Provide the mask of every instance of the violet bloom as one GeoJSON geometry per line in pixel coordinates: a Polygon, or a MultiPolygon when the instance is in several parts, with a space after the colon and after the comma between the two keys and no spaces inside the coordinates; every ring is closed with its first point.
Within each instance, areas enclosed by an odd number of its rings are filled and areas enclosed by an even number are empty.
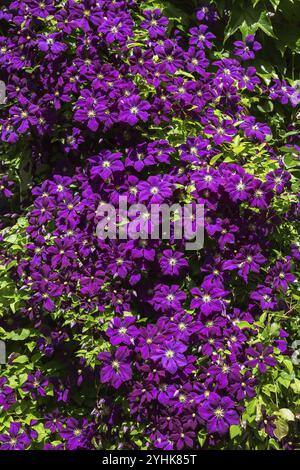
{"type": "Polygon", "coordinates": [[[276,359],[272,356],[273,352],[273,347],[269,346],[265,346],[261,343],[256,343],[254,346],[246,349],[246,353],[250,359],[247,361],[247,365],[252,368],[256,367],[258,364],[258,368],[261,373],[267,373],[267,365],[273,367],[277,365],[276,359]]]}
{"type": "Polygon", "coordinates": [[[260,78],[256,76],[256,71],[255,67],[249,66],[246,70],[238,82],[239,88],[246,88],[250,91],[253,91],[256,85],[260,83],[260,78]]]}
{"type": "Polygon", "coordinates": [[[106,335],[110,338],[110,343],[114,346],[121,344],[125,344],[129,345],[134,344],[134,340],[138,333],[138,329],[133,325],[135,322],[136,318],[132,316],[127,316],[122,320],[119,318],[114,318],[111,322],[110,327],[106,331],[106,335]]]}
{"type": "Polygon", "coordinates": [[[235,257],[234,259],[223,262],[223,270],[233,270],[238,269],[238,273],[241,278],[246,282],[248,281],[248,276],[250,272],[259,273],[260,269],[260,266],[266,262],[266,258],[261,254],[261,248],[257,245],[247,245],[242,247],[235,257]]]}
{"type": "Polygon", "coordinates": [[[161,361],[162,367],[172,374],[175,374],[179,368],[186,366],[187,361],[183,353],[187,350],[187,346],[180,341],[176,341],[170,340],[172,341],[167,341],[163,344],[154,349],[151,355],[151,357],[154,361],[159,360],[161,361]]]}
{"type": "Polygon", "coordinates": [[[267,136],[272,134],[270,127],[263,123],[261,123],[257,122],[255,118],[252,116],[245,116],[244,118],[243,116],[243,121],[240,125],[240,128],[244,130],[246,137],[247,137],[258,140],[259,142],[263,142],[265,141],[267,136]]]}
{"type": "Polygon", "coordinates": [[[0,434],[0,450],[25,450],[31,443],[30,439],[25,432],[22,432],[21,423],[16,422],[12,422],[10,425],[8,430],[6,434],[0,434]]]}
{"type": "Polygon", "coordinates": [[[289,85],[285,80],[280,81],[279,79],[273,79],[273,85],[269,89],[269,94],[272,99],[277,99],[281,104],[285,105],[290,101],[293,107],[295,107],[299,104],[300,98],[300,92],[294,88],[289,85]]]}
{"type": "Polygon", "coordinates": [[[206,229],[210,237],[218,239],[218,243],[221,250],[223,251],[227,244],[234,244],[236,237],[235,235],[239,230],[238,226],[230,223],[230,218],[223,219],[217,218],[215,223],[207,225],[206,229]]]}
{"type": "Polygon", "coordinates": [[[167,177],[155,176],[150,176],[146,181],[142,181],[138,184],[139,196],[139,200],[142,202],[146,201],[152,204],[160,204],[166,199],[170,198],[173,194],[172,187],[171,183],[168,181],[167,177]]]}
{"type": "Polygon", "coordinates": [[[155,39],[159,37],[163,37],[167,26],[169,21],[166,17],[162,17],[161,14],[162,14],[160,9],[155,9],[151,10],[144,10],[142,15],[146,18],[140,23],[140,27],[147,30],[151,39],[155,39]]]}
{"type": "Polygon", "coordinates": [[[288,288],[290,283],[293,283],[296,279],[295,275],[291,273],[292,268],[291,267],[291,260],[282,261],[277,261],[274,267],[270,269],[267,277],[266,282],[271,284],[275,289],[281,289],[285,292],[288,288]]]}
{"type": "Polygon", "coordinates": [[[169,285],[158,284],[155,288],[154,296],[149,302],[153,307],[156,311],[167,312],[172,312],[177,311],[182,309],[182,303],[186,298],[186,294],[182,291],[180,289],[178,285],[173,285],[169,286],[169,285]]]}
{"type": "Polygon", "coordinates": [[[131,380],[132,376],[132,371],[129,359],[129,349],[125,346],[121,346],[115,352],[114,356],[108,352],[103,352],[98,355],[98,359],[104,364],[101,369],[100,378],[102,383],[106,383],[109,382],[116,390],[125,382],[131,380]]]}
{"type": "Polygon", "coordinates": [[[38,118],[37,116],[39,111],[39,107],[30,102],[27,98],[20,97],[18,101],[18,105],[14,105],[9,109],[9,113],[11,117],[12,122],[16,129],[19,133],[23,134],[28,131],[31,126],[35,126],[38,122],[38,118]]]}
{"type": "Polygon", "coordinates": [[[47,415],[45,415],[44,420],[44,425],[45,429],[48,429],[53,433],[61,431],[63,428],[64,419],[60,416],[58,409],[55,409],[51,414],[47,415]]]}
{"type": "Polygon", "coordinates": [[[91,426],[85,418],[78,420],[74,418],[68,418],[66,424],[66,428],[59,431],[60,436],[67,441],[67,446],[69,450],[83,449],[86,448],[87,443],[89,439],[90,429],[91,426]]]}
{"type": "Polygon", "coordinates": [[[62,42],[58,40],[62,36],[58,33],[53,33],[48,35],[44,35],[42,34],[38,36],[37,43],[38,49],[43,52],[49,52],[53,54],[54,55],[58,55],[67,50],[67,45],[62,42]]]}
{"type": "Polygon", "coordinates": [[[188,267],[188,261],[184,258],[184,254],[180,252],[169,250],[164,250],[162,256],[159,261],[162,272],[166,275],[173,275],[178,276],[184,269],[188,267]]]}
{"type": "Polygon", "coordinates": [[[11,198],[13,196],[13,192],[11,190],[12,187],[13,189],[14,183],[8,179],[8,176],[4,175],[0,180],[0,192],[3,196],[7,198],[11,198]]]}
{"type": "Polygon", "coordinates": [[[209,49],[211,49],[213,45],[212,40],[215,39],[215,35],[211,32],[207,32],[208,28],[208,26],[202,24],[197,27],[194,27],[190,29],[191,39],[190,37],[189,43],[192,47],[194,45],[200,49],[204,49],[205,47],[209,49]]]}
{"type": "Polygon", "coordinates": [[[258,423],[258,429],[263,429],[270,437],[275,438],[274,429],[275,431],[276,426],[275,424],[276,416],[271,416],[269,415],[264,407],[263,406],[261,411],[262,415],[262,416],[258,423]]]}
{"type": "Polygon", "coordinates": [[[290,184],[291,176],[288,172],[281,169],[282,168],[278,168],[268,173],[266,177],[266,184],[268,184],[276,193],[277,194],[281,194],[285,189],[289,189],[290,188],[290,184]]]}
{"type": "Polygon", "coordinates": [[[255,41],[255,39],[254,35],[248,35],[245,39],[245,41],[235,41],[234,43],[235,47],[234,54],[238,56],[243,60],[255,59],[255,52],[256,52],[262,49],[262,48],[261,44],[257,41],[255,41]]]}
{"type": "Polygon", "coordinates": [[[28,374],[27,380],[23,386],[22,385],[22,390],[30,393],[32,398],[35,400],[39,397],[37,396],[45,397],[46,395],[46,387],[48,386],[49,382],[46,378],[43,377],[42,372],[39,370],[32,374],[28,374]]]}
{"type": "Polygon", "coordinates": [[[245,173],[240,174],[234,174],[228,177],[228,179],[225,184],[225,190],[229,193],[230,197],[234,202],[239,201],[243,201],[247,200],[250,196],[250,192],[254,187],[255,183],[254,182],[253,176],[245,173]]]}
{"type": "Polygon", "coordinates": [[[277,302],[273,292],[273,289],[262,285],[258,285],[255,291],[254,291],[250,294],[250,298],[254,300],[259,301],[261,309],[263,310],[273,310],[277,307],[277,302]]]}
{"type": "Polygon", "coordinates": [[[16,396],[12,388],[6,385],[7,381],[6,377],[0,377],[0,408],[2,407],[5,411],[9,409],[12,405],[16,403],[16,396]]]}
{"type": "Polygon", "coordinates": [[[74,114],[74,120],[81,122],[86,123],[88,128],[95,133],[98,130],[100,123],[105,122],[107,109],[107,102],[103,96],[93,97],[89,90],[82,90],[81,95],[78,100],[76,104],[76,110],[74,114]]]}
{"type": "Polygon", "coordinates": [[[147,121],[149,114],[147,111],[149,110],[151,106],[147,101],[143,100],[137,95],[133,95],[121,101],[120,106],[120,111],[119,120],[126,122],[132,126],[136,124],[140,120],[147,121]]]}
{"type": "Polygon", "coordinates": [[[238,380],[229,387],[230,392],[233,393],[237,400],[243,400],[248,397],[251,398],[255,397],[256,393],[255,389],[256,381],[255,377],[254,377],[250,371],[246,371],[243,375],[240,376],[239,380],[238,380]]]}
{"type": "Polygon", "coordinates": [[[124,163],[121,161],[122,155],[120,152],[113,153],[107,150],[98,155],[88,159],[91,164],[91,168],[90,172],[92,177],[100,176],[103,180],[107,180],[108,178],[112,177],[115,172],[124,171],[124,163]]]}
{"type": "Polygon", "coordinates": [[[222,298],[226,296],[229,293],[223,289],[222,286],[218,285],[214,286],[206,282],[202,284],[202,289],[196,288],[192,288],[190,292],[194,297],[191,302],[190,308],[197,309],[206,316],[210,315],[211,313],[218,312],[222,312],[226,309],[225,304],[222,298]]]}
{"type": "Polygon", "coordinates": [[[238,414],[234,407],[234,403],[228,396],[222,397],[215,393],[211,393],[208,400],[200,407],[199,412],[200,416],[206,421],[207,431],[210,433],[217,433],[221,435],[226,434],[229,429],[230,425],[238,425],[240,421],[239,415],[238,414]]]}

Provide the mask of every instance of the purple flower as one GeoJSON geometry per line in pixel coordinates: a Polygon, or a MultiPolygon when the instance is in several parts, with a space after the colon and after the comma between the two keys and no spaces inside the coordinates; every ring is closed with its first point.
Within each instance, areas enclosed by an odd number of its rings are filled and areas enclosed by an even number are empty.
{"type": "Polygon", "coordinates": [[[186,298],[186,294],[180,290],[178,285],[171,285],[171,286],[159,284],[155,288],[154,296],[150,301],[151,305],[153,305],[154,309],[158,311],[167,312],[173,312],[177,310],[181,311],[182,307],[182,303],[186,298]]]}
{"type": "Polygon", "coordinates": [[[273,310],[276,308],[277,304],[272,288],[261,285],[258,285],[256,291],[255,291],[250,294],[250,298],[254,300],[260,301],[260,305],[263,310],[273,310]]]}
{"type": "Polygon", "coordinates": [[[209,26],[205,25],[202,24],[197,27],[191,28],[190,31],[191,37],[189,41],[189,44],[193,46],[194,45],[200,49],[204,49],[205,47],[209,49],[211,49],[213,44],[211,39],[215,39],[215,35],[212,33],[207,31],[209,26]]]}
{"type": "Polygon", "coordinates": [[[7,198],[11,198],[13,196],[13,192],[11,190],[14,186],[14,182],[10,181],[8,178],[8,176],[3,176],[0,180],[0,194],[1,192],[3,196],[7,198]]]}
{"type": "Polygon", "coordinates": [[[37,45],[39,50],[43,52],[49,52],[53,54],[54,55],[58,55],[67,50],[67,45],[57,39],[60,39],[61,35],[57,33],[53,33],[48,35],[44,35],[42,34],[38,36],[37,45]]]}
{"type": "Polygon", "coordinates": [[[103,364],[101,370],[100,378],[102,383],[106,383],[109,382],[116,390],[125,382],[131,380],[132,376],[132,371],[131,366],[129,360],[129,349],[125,346],[120,346],[115,352],[114,356],[108,352],[99,353],[98,358],[101,362],[103,364]]]}
{"type": "Polygon", "coordinates": [[[66,424],[66,428],[59,431],[60,436],[67,441],[67,446],[69,450],[86,449],[88,443],[91,430],[91,425],[85,418],[78,420],[74,418],[68,418],[66,424]]]}
{"type": "Polygon", "coordinates": [[[154,349],[151,354],[151,358],[155,361],[161,361],[162,367],[172,374],[176,373],[177,369],[186,366],[187,361],[183,353],[187,350],[187,346],[180,341],[176,341],[170,340],[172,341],[166,341],[165,344],[161,345],[154,349]]]}
{"type": "Polygon", "coordinates": [[[146,29],[149,33],[150,38],[155,39],[158,37],[162,37],[165,33],[166,28],[168,24],[168,19],[161,16],[161,10],[157,9],[151,10],[144,10],[143,13],[145,20],[140,23],[140,27],[146,29]]]}
{"type": "Polygon", "coordinates": [[[288,288],[289,284],[294,282],[296,279],[295,275],[291,273],[292,268],[291,267],[291,260],[285,261],[277,261],[274,267],[270,269],[267,277],[266,282],[271,284],[275,289],[281,289],[285,292],[288,288]]]}
{"type": "Polygon", "coordinates": [[[177,251],[173,251],[169,249],[168,250],[164,250],[162,256],[159,261],[162,272],[166,275],[173,275],[177,276],[188,266],[188,262],[184,257],[183,253],[177,251]]]}
{"type": "Polygon", "coordinates": [[[112,177],[115,172],[123,171],[124,167],[123,163],[121,160],[122,155],[119,153],[112,153],[108,151],[104,151],[104,152],[97,156],[95,156],[89,159],[91,165],[91,173],[92,177],[100,176],[103,180],[107,180],[108,178],[112,177]]]}
{"type": "Polygon", "coordinates": [[[22,432],[21,423],[17,422],[12,422],[9,427],[7,434],[0,434],[0,450],[24,450],[29,447],[31,443],[30,439],[25,432],[22,432]]]}
{"type": "Polygon", "coordinates": [[[270,127],[265,124],[257,122],[253,116],[248,116],[250,117],[244,117],[243,121],[244,122],[240,124],[240,128],[244,130],[246,137],[256,139],[261,142],[265,141],[267,136],[272,134],[270,127]]]}
{"type": "Polygon", "coordinates": [[[276,359],[272,355],[274,349],[270,346],[265,347],[262,343],[256,343],[254,347],[247,348],[246,353],[250,359],[247,361],[247,365],[252,368],[256,367],[258,364],[259,371],[262,373],[266,373],[267,369],[266,365],[275,367],[277,363],[276,359]]]}
{"type": "Polygon", "coordinates": [[[234,43],[235,47],[234,54],[241,57],[243,61],[244,60],[254,59],[255,57],[255,52],[259,51],[262,47],[260,43],[256,41],[254,35],[248,35],[245,39],[245,41],[235,41],[234,43]]]}
{"type": "Polygon", "coordinates": [[[143,100],[137,95],[133,95],[121,101],[120,107],[120,111],[119,120],[126,122],[132,126],[136,124],[139,120],[146,121],[148,120],[149,114],[147,111],[149,110],[151,106],[147,101],[143,100]]]}
{"type": "Polygon", "coordinates": [[[200,312],[207,316],[214,312],[221,312],[226,309],[225,304],[222,298],[226,296],[229,292],[224,291],[222,287],[217,285],[213,286],[206,282],[202,284],[202,289],[196,288],[191,288],[191,293],[194,297],[191,302],[191,308],[194,309],[196,308],[200,310],[200,312]]]}
{"type": "Polygon", "coordinates": [[[200,407],[199,412],[200,416],[206,421],[207,431],[210,433],[217,433],[221,435],[226,434],[229,429],[230,425],[238,425],[240,421],[239,416],[237,412],[234,407],[234,403],[228,396],[222,397],[215,393],[211,393],[208,400],[200,407]]]}
{"type": "Polygon", "coordinates": [[[173,193],[171,183],[169,182],[167,177],[154,176],[150,176],[146,181],[141,181],[138,185],[139,195],[139,199],[141,202],[146,201],[152,204],[158,204],[162,203],[166,199],[171,197],[173,193]]]}
{"type": "Polygon", "coordinates": [[[238,252],[234,259],[223,262],[223,270],[233,270],[238,269],[239,276],[243,278],[246,283],[248,280],[248,276],[250,272],[259,273],[260,269],[260,266],[266,262],[266,258],[261,254],[261,250],[259,245],[246,245],[238,252]]]}
{"type": "Polygon", "coordinates": [[[45,397],[46,395],[46,387],[48,386],[49,382],[42,374],[43,373],[39,370],[32,374],[28,374],[27,379],[27,380],[23,386],[22,385],[22,390],[30,393],[32,398],[35,400],[39,397],[37,396],[45,397]]]}
{"type": "Polygon", "coordinates": [[[130,345],[134,343],[134,340],[138,333],[137,328],[132,324],[136,321],[135,317],[129,316],[122,320],[118,318],[114,318],[111,323],[111,325],[106,331],[106,335],[110,338],[110,343],[114,346],[122,344],[130,345]]]}

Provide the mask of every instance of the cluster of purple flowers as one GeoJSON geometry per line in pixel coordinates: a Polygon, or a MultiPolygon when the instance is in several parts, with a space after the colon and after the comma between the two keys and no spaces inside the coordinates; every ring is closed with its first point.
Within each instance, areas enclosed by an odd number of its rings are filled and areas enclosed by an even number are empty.
{"type": "MultiPolygon", "coordinates": [[[[11,145],[28,140],[35,164],[52,161],[54,174],[32,190],[33,205],[28,214],[26,256],[19,260],[15,278],[31,297],[22,310],[22,322],[28,322],[40,332],[34,352],[40,351],[44,361],[60,361],[63,367],[54,372],[31,371],[22,386],[23,398],[50,404],[42,421],[50,435],[44,449],[83,449],[103,446],[122,431],[123,446],[135,448],[124,423],[133,421],[135,427],[143,432],[149,446],[164,449],[198,448],[198,431],[205,429],[209,445],[216,446],[225,438],[231,425],[238,425],[247,399],[254,397],[258,378],[277,364],[275,352],[286,351],[286,334],[282,329],[272,343],[257,342],[255,321],[265,310],[288,309],[283,295],[294,282],[293,261],[299,261],[299,252],[287,245],[281,253],[275,251],[278,224],[300,218],[300,205],[296,202],[280,216],[276,211],[276,199],[292,193],[291,176],[268,142],[272,134],[270,126],[257,120],[244,105],[243,97],[253,93],[260,83],[255,68],[228,57],[212,61],[210,54],[215,38],[206,21],[216,19],[211,10],[200,10],[188,35],[168,27],[169,21],[159,9],[147,10],[147,2],[98,0],[66,1],[62,9],[54,0],[10,2],[9,10],[3,9],[2,21],[6,22],[8,34],[0,37],[0,69],[9,79],[7,87],[7,106],[1,113],[1,140],[11,145]],[[171,232],[171,240],[100,240],[96,234],[98,205],[105,202],[115,204],[119,196],[127,196],[130,203],[181,203],[187,199],[205,206],[205,245],[201,253],[185,251],[184,240],[176,240],[171,232]],[[276,169],[259,176],[244,168],[245,160],[234,163],[217,158],[223,152],[228,152],[236,137],[255,145],[263,144],[276,169]],[[180,143],[169,142],[176,121],[197,123],[197,132],[186,131],[180,143]],[[67,406],[75,410],[78,390],[91,395],[83,414],[66,413],[67,406]],[[93,368],[84,355],[95,350],[93,368]],[[42,34],[44,21],[52,23],[47,34],[42,34]],[[88,330],[92,343],[81,342],[88,330]]],[[[13,421],[7,432],[0,435],[0,449],[27,448],[36,437],[13,421]]],[[[252,35],[235,43],[234,54],[244,61],[251,60],[262,47],[252,35]]],[[[295,105],[299,99],[296,90],[277,80],[268,91],[271,98],[295,105]]],[[[16,401],[14,392],[0,378],[0,405],[7,409],[16,401]]],[[[4,176],[0,188],[6,197],[11,197],[11,184],[4,176]]]]}

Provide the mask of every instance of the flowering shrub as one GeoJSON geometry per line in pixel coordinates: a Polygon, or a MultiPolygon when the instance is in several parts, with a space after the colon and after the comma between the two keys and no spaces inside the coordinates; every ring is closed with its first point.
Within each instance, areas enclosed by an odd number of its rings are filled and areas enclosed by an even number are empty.
{"type": "Polygon", "coordinates": [[[1,109],[1,150],[2,154],[1,205],[0,337],[7,346],[7,363],[0,368],[0,449],[190,449],[206,448],[287,449],[299,446],[300,371],[292,361],[292,344],[297,338],[300,291],[296,276],[299,271],[299,151],[296,122],[300,92],[282,75],[257,73],[255,59],[264,49],[254,34],[238,35],[225,52],[218,38],[219,16],[213,7],[198,8],[190,18],[190,25],[171,15],[172,7],[156,1],[92,0],[5,1],[0,12],[0,68],[8,97],[1,109]],[[98,204],[115,203],[120,195],[127,195],[129,203],[202,203],[205,208],[205,240],[203,250],[186,252],[184,242],[171,235],[170,240],[100,240],[96,234],[98,204]]]}

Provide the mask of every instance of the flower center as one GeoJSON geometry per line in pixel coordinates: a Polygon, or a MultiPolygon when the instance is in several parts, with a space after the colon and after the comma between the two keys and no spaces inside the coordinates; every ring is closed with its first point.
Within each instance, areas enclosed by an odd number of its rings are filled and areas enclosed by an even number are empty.
{"type": "Polygon", "coordinates": [[[130,112],[135,115],[137,114],[139,110],[138,111],[138,107],[134,106],[130,108],[130,112]]]}
{"type": "Polygon", "coordinates": [[[167,350],[165,353],[165,357],[169,359],[173,358],[174,356],[174,351],[170,350],[167,350]]]}
{"type": "Polygon", "coordinates": [[[224,410],[220,407],[218,407],[214,412],[215,416],[219,419],[224,417],[224,410]]]}
{"type": "Polygon", "coordinates": [[[118,372],[120,368],[120,363],[116,360],[115,359],[112,363],[112,367],[114,370],[118,372]]]}

